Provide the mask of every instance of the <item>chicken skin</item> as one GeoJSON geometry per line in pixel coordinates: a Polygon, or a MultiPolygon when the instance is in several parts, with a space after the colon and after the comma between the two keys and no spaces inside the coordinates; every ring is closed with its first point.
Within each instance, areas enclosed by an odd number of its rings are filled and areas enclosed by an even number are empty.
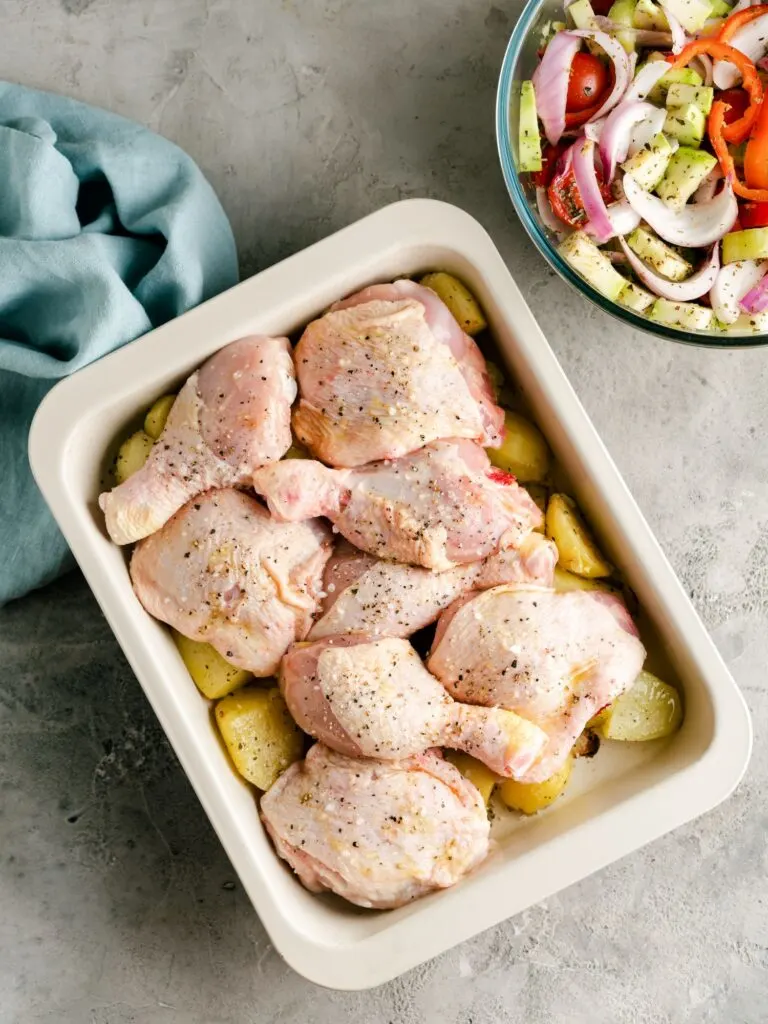
{"type": "Polygon", "coordinates": [[[489,845],[489,825],[485,806],[478,790],[435,750],[400,761],[387,762],[350,758],[316,743],[304,759],[288,768],[261,799],[261,816],[280,856],[288,862],[306,888],[315,893],[330,890],[362,908],[393,909],[435,890],[452,886],[486,858],[489,845]]]}
{"type": "Polygon", "coordinates": [[[321,588],[323,571],[333,546],[329,527],[320,519],[294,524],[277,524],[254,498],[231,488],[203,493],[181,509],[164,527],[136,545],[129,566],[134,589],[147,612],[191,638],[209,643],[230,662],[261,677],[274,674],[285,651],[295,641],[304,638],[311,624],[321,588]]]}
{"type": "Polygon", "coordinates": [[[287,460],[255,471],[252,481],[255,490],[264,496],[274,517],[285,522],[320,516],[330,518],[338,532],[359,549],[373,555],[440,571],[478,560],[502,548],[517,546],[542,520],[542,511],[512,476],[492,468],[484,450],[470,441],[439,441],[396,461],[376,463],[356,470],[334,470],[312,460],[287,460]]]}
{"type": "Polygon", "coordinates": [[[553,592],[515,586],[502,586],[458,599],[440,618],[427,666],[455,699],[481,705],[510,709],[540,726],[550,738],[542,754],[521,780],[530,782],[542,781],[556,772],[590,719],[632,685],[643,666],[645,651],[629,613],[617,595],[594,591],[553,592]]]}
{"type": "Polygon", "coordinates": [[[344,633],[365,633],[375,636],[408,637],[431,623],[460,595],[473,588],[482,589],[506,583],[531,583],[551,588],[558,551],[554,544],[538,533],[533,532],[524,538],[519,547],[506,549],[479,561],[437,573],[424,568],[379,559],[358,550],[344,540],[338,545],[326,566],[320,617],[307,635],[312,640],[344,633]]]}
{"type": "Polygon", "coordinates": [[[280,684],[290,712],[300,728],[328,746],[346,755],[395,760],[418,754],[433,746],[444,746],[470,753],[501,776],[517,778],[529,769],[547,742],[547,735],[535,725],[510,711],[462,704],[453,700],[425,667],[408,640],[347,635],[295,646],[282,658],[280,684]]]}
{"type": "Polygon", "coordinates": [[[297,437],[319,459],[335,467],[357,467],[377,460],[398,458],[435,440],[448,437],[467,438],[491,447],[501,445],[504,415],[496,404],[483,358],[474,341],[465,334],[442,301],[431,290],[406,279],[391,284],[373,286],[333,306],[330,311],[307,327],[297,346],[295,353],[300,399],[292,420],[297,437]]]}
{"type": "Polygon", "coordinates": [[[116,488],[99,496],[109,535],[116,544],[130,544],[156,531],[191,498],[209,489],[245,485],[256,468],[281,458],[291,445],[290,410],[297,393],[290,347],[287,339],[254,335],[234,342],[221,349],[189,377],[175,401],[164,429],[143,467],[116,488]]]}

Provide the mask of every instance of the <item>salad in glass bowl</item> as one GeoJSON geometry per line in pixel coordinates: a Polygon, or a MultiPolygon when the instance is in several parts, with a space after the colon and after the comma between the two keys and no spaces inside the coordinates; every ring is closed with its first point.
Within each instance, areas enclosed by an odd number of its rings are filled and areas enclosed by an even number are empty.
{"type": "Polygon", "coordinates": [[[525,227],[554,266],[584,291],[598,293],[600,304],[636,325],[678,340],[760,343],[760,335],[768,335],[768,102],[762,102],[768,85],[768,4],[752,5],[743,0],[732,8],[723,0],[576,0],[558,8],[544,0],[532,0],[513,34],[502,75],[499,98],[499,141],[505,176],[525,227]]]}

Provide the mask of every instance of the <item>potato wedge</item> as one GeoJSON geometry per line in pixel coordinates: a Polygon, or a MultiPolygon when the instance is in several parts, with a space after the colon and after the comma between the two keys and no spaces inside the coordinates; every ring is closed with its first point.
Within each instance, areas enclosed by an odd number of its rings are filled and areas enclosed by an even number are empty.
{"type": "Polygon", "coordinates": [[[506,383],[506,379],[504,374],[500,367],[494,362],[486,360],[486,368],[493,390],[496,401],[499,401],[499,396],[506,383]]]}
{"type": "Polygon", "coordinates": [[[548,779],[538,783],[523,783],[510,779],[506,779],[501,782],[499,789],[501,799],[508,808],[520,811],[527,815],[531,815],[551,805],[554,801],[564,790],[570,777],[573,764],[573,756],[569,755],[560,770],[548,779]]]}
{"type": "Polygon", "coordinates": [[[549,500],[546,516],[546,535],[556,543],[559,554],[558,565],[565,570],[590,579],[606,577],[612,573],[613,567],[603,556],[582,517],[573,499],[563,494],[553,494],[549,500]]]}
{"type": "Polygon", "coordinates": [[[227,749],[238,772],[246,779],[261,790],[267,790],[288,766],[302,757],[304,748],[304,735],[293,720],[277,687],[267,689],[254,686],[249,686],[219,701],[215,708],[215,719],[227,749]]]}
{"type": "Polygon", "coordinates": [[[593,579],[578,575],[556,566],[554,574],[554,590],[561,592],[566,592],[576,590],[596,590],[605,592],[620,593],[617,589],[603,579],[593,579]]]}
{"type": "Polygon", "coordinates": [[[444,303],[465,332],[472,337],[487,327],[487,321],[477,300],[467,287],[458,278],[446,272],[432,272],[421,278],[420,283],[434,291],[444,303]]]}
{"type": "Polygon", "coordinates": [[[542,434],[532,422],[518,413],[507,410],[505,414],[504,440],[500,448],[486,450],[493,465],[512,474],[522,483],[539,483],[546,479],[550,461],[550,450],[542,434]]]}
{"type": "Polygon", "coordinates": [[[153,441],[159,438],[165,426],[168,416],[176,398],[176,394],[167,394],[158,399],[152,406],[147,413],[144,422],[144,430],[153,441]]]}
{"type": "Polygon", "coordinates": [[[466,779],[472,783],[479,791],[486,805],[488,805],[494,788],[500,779],[493,771],[482,762],[463,752],[448,750],[445,754],[446,759],[456,767],[466,779]]]}
{"type": "Polygon", "coordinates": [[[649,672],[642,671],[631,688],[615,700],[606,711],[600,726],[602,735],[607,739],[636,742],[658,739],[670,735],[680,727],[683,717],[682,700],[677,690],[649,672]]]}
{"type": "Polygon", "coordinates": [[[210,644],[188,638],[173,630],[173,638],[186,667],[199,690],[208,699],[219,699],[237,690],[252,678],[252,674],[229,663],[210,644]]]}
{"type": "Polygon", "coordinates": [[[139,430],[127,438],[121,445],[118,451],[115,464],[115,479],[117,484],[121,484],[141,468],[146,461],[152,448],[153,440],[145,431],[139,430]]]}

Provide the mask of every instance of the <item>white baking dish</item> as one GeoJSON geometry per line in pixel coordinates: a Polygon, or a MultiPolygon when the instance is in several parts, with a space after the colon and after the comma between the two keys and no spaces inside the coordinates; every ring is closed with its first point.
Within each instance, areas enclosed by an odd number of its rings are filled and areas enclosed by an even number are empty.
{"type": "Polygon", "coordinates": [[[379,984],[535,903],[716,805],[732,791],[746,768],[751,746],[751,724],[743,699],[546,342],[490,238],[478,223],[456,207],[429,200],[412,200],[391,205],[290,258],[60,383],[42,404],[31,430],[30,453],[34,475],[277,949],[295,969],[318,984],[357,990],[379,984]],[[456,887],[393,912],[362,912],[336,899],[309,895],[275,855],[262,829],[252,791],[236,777],[213,730],[208,707],[190,680],[166,629],[146,614],[132,593],[124,553],[108,541],[96,503],[106,451],[156,396],[177,386],[195,366],[227,342],[251,332],[293,333],[337,298],[367,284],[433,268],[447,269],[463,277],[481,300],[502,352],[608,552],[625,573],[663,647],[685,695],[686,715],[682,730],[667,744],[607,745],[592,762],[578,762],[575,783],[548,812],[520,823],[510,815],[499,822],[497,850],[477,873],[456,887]]]}

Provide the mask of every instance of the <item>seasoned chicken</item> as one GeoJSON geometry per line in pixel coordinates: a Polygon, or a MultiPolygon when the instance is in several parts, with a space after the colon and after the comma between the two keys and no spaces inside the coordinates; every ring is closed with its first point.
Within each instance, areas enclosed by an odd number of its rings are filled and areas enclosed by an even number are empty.
{"type": "Polygon", "coordinates": [[[541,758],[523,775],[523,781],[542,781],[556,772],[589,720],[631,685],[643,666],[645,651],[629,613],[618,596],[598,591],[553,592],[516,586],[502,586],[458,599],[440,618],[427,667],[456,699],[490,707],[506,707],[540,726],[550,738],[541,758]]]}
{"type": "Polygon", "coordinates": [[[148,536],[163,525],[187,500],[209,489],[247,484],[254,469],[281,458],[291,444],[290,407],[297,394],[290,345],[287,339],[253,335],[225,346],[191,375],[176,398],[163,431],[143,468],[110,492],[100,495],[99,503],[105,515],[108,532],[116,544],[127,544],[148,536]]]}
{"type": "Polygon", "coordinates": [[[337,467],[357,467],[373,461],[397,458],[438,439],[450,437],[468,438],[489,446],[501,445],[504,413],[494,402],[493,392],[482,355],[473,340],[463,332],[443,302],[431,290],[406,279],[390,284],[373,286],[333,306],[329,312],[308,326],[295,349],[300,401],[292,417],[296,435],[318,459],[337,467]]]}
{"type": "Polygon", "coordinates": [[[289,645],[307,634],[317,605],[325,564],[333,548],[329,528],[323,521],[316,519],[294,524],[276,523],[254,498],[232,489],[205,492],[183,507],[164,527],[135,546],[129,569],[136,594],[148,612],[192,639],[207,641],[230,662],[259,676],[273,675],[289,645]]]}
{"type": "Polygon", "coordinates": [[[326,566],[320,617],[307,635],[312,640],[343,633],[365,633],[377,636],[408,637],[431,622],[461,594],[473,588],[482,589],[504,583],[532,583],[551,588],[558,551],[554,544],[538,533],[532,532],[522,540],[519,548],[510,548],[496,553],[481,561],[458,566],[441,572],[379,559],[358,550],[345,541],[340,542],[326,566]]]}
{"type": "Polygon", "coordinates": [[[486,858],[489,842],[489,825],[485,805],[477,789],[435,751],[395,762],[350,758],[316,743],[303,761],[291,765],[261,799],[261,816],[280,856],[288,862],[304,885],[312,892],[330,890],[361,907],[383,909],[398,907],[432,891],[453,885],[486,858]]]}
{"type": "Polygon", "coordinates": [[[491,467],[485,451],[471,441],[439,441],[395,461],[378,463],[355,470],[334,470],[312,460],[288,460],[262,468],[253,474],[253,488],[265,497],[273,516],[287,522],[322,515],[332,520],[337,531],[358,548],[375,556],[442,570],[486,557],[500,548],[517,546],[542,520],[541,510],[513,477],[491,467]]]}
{"type": "Polygon", "coordinates": [[[294,646],[283,659],[280,672],[281,689],[293,718],[303,730],[335,750],[348,755],[394,760],[417,754],[433,746],[445,746],[471,754],[501,776],[517,778],[526,773],[542,750],[548,737],[541,729],[510,711],[462,704],[453,700],[427,670],[415,650],[405,639],[346,635],[294,646]]]}

